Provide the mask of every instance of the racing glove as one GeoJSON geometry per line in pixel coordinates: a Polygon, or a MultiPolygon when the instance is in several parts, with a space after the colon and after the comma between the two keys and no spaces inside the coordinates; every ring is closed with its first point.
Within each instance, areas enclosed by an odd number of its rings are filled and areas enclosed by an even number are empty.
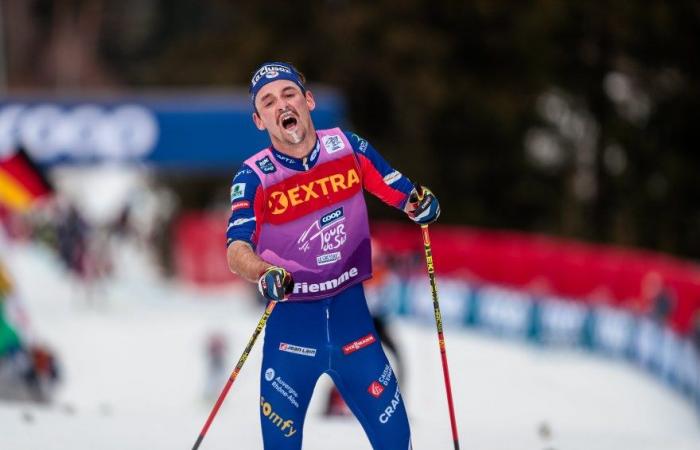
{"type": "Polygon", "coordinates": [[[265,298],[274,301],[283,301],[287,299],[292,292],[294,283],[293,282],[291,274],[283,268],[275,266],[271,266],[263,272],[261,274],[258,281],[258,290],[265,298]]]}
{"type": "Polygon", "coordinates": [[[426,187],[416,184],[409,197],[404,209],[409,218],[420,225],[427,225],[436,221],[440,214],[440,208],[438,200],[432,192],[426,187]]]}

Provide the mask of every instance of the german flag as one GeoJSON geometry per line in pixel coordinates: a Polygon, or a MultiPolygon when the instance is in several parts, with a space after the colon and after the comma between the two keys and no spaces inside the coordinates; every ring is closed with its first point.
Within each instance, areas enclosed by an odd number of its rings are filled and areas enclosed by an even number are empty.
{"type": "Polygon", "coordinates": [[[45,197],[51,194],[53,190],[47,179],[44,176],[41,170],[29,157],[23,149],[19,149],[8,157],[0,159],[0,206],[4,206],[11,210],[18,211],[25,211],[37,200],[45,197]]]}

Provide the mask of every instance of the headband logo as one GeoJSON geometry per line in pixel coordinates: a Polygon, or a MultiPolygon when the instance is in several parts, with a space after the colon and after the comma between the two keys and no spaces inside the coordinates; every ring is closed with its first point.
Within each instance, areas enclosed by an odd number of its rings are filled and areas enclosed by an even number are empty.
{"type": "Polygon", "coordinates": [[[293,75],[292,71],[288,68],[284,66],[276,65],[265,65],[258,70],[251,81],[252,86],[255,86],[258,82],[264,75],[268,79],[273,79],[280,75],[280,72],[286,73],[290,75],[293,75]]]}

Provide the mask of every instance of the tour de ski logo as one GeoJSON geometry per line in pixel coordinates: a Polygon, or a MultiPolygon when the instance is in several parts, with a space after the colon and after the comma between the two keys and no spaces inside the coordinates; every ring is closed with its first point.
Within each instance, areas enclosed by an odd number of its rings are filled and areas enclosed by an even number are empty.
{"type": "Polygon", "coordinates": [[[331,264],[341,259],[341,253],[339,250],[345,243],[347,239],[347,235],[345,231],[345,217],[343,207],[340,207],[324,215],[318,220],[314,220],[306,230],[299,238],[297,242],[299,250],[303,252],[309,251],[312,245],[318,243],[317,249],[321,252],[316,258],[318,266],[331,264]]]}

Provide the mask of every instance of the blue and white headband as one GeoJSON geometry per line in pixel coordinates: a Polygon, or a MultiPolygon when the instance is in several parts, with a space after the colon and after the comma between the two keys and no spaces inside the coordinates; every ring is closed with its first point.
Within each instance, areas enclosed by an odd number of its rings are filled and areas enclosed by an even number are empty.
{"type": "Polygon", "coordinates": [[[251,80],[249,91],[251,95],[251,100],[254,104],[256,95],[263,86],[274,81],[281,80],[288,80],[293,82],[298,85],[303,92],[305,92],[305,88],[302,80],[302,76],[292,65],[281,62],[267,62],[260,66],[255,72],[251,80]]]}

